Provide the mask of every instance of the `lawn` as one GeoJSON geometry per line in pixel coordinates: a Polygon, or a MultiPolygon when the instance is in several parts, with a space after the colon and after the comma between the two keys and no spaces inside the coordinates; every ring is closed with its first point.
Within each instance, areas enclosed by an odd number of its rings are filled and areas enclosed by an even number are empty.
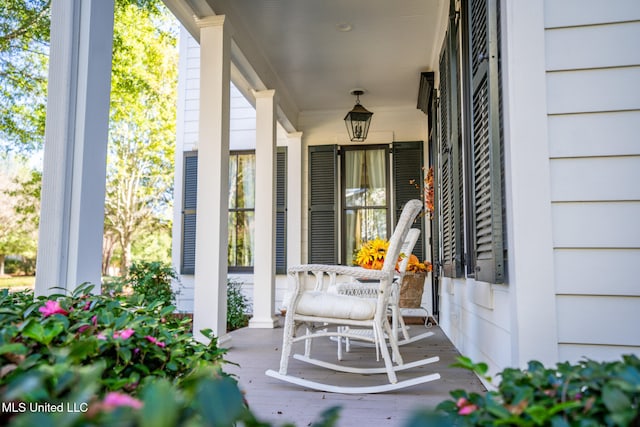
{"type": "Polygon", "coordinates": [[[35,280],[35,276],[17,276],[13,277],[0,277],[0,288],[26,287],[30,287],[33,288],[35,280]]]}

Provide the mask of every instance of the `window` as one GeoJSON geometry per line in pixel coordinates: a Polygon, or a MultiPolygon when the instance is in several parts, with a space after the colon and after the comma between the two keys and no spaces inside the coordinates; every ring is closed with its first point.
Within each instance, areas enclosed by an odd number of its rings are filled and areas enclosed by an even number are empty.
{"type": "MultiPolygon", "coordinates": [[[[254,251],[255,185],[255,166],[256,158],[254,150],[230,152],[229,167],[229,227],[228,260],[229,270],[236,272],[253,271],[254,251]]],[[[190,275],[195,273],[196,228],[198,158],[197,151],[184,152],[182,231],[180,274],[190,275]]],[[[281,274],[286,273],[287,218],[286,207],[287,202],[286,185],[287,156],[285,147],[279,147],[277,152],[276,167],[276,251],[275,255],[276,273],[281,274]]]]}
{"type": "Polygon", "coordinates": [[[351,264],[354,252],[365,242],[377,237],[388,238],[389,209],[388,146],[383,146],[343,147],[342,178],[342,199],[343,215],[342,264],[351,264]]]}
{"type": "MultiPolygon", "coordinates": [[[[365,145],[341,147],[334,145],[309,146],[308,237],[308,262],[320,264],[352,264],[353,251],[358,248],[363,241],[377,237],[386,238],[393,228],[392,219],[397,219],[406,201],[420,198],[422,191],[409,181],[423,182],[423,141],[395,142],[391,145],[391,163],[389,159],[389,145],[365,145]]],[[[423,260],[424,242],[422,234],[413,252],[423,260]]],[[[424,217],[413,225],[424,231],[424,217]]]]}
{"type": "Polygon", "coordinates": [[[230,271],[251,271],[254,263],[254,231],[255,209],[255,151],[242,151],[240,152],[231,152],[229,160],[229,214],[228,265],[230,271]]]}

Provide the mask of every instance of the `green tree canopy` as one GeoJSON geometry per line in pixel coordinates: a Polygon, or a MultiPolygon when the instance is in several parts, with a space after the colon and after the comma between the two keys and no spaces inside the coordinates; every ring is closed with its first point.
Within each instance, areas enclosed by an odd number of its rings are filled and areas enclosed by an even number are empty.
{"type": "Polygon", "coordinates": [[[173,168],[174,163],[177,77],[177,25],[172,15],[164,8],[141,7],[137,2],[116,2],[112,75],[105,223],[106,238],[117,242],[121,252],[121,271],[125,271],[131,260],[131,247],[133,240],[145,233],[161,230],[168,234],[166,214],[172,200],[173,168]]]}
{"type": "MultiPolygon", "coordinates": [[[[169,217],[167,213],[172,201],[173,168],[177,74],[177,22],[160,0],[115,0],[115,8],[107,180],[107,190],[105,214],[105,269],[115,246],[119,246],[122,253],[120,257],[123,268],[129,264],[132,241],[138,236],[169,233],[169,217]]],[[[43,149],[44,134],[51,0],[1,0],[0,5],[0,151],[31,154],[43,149]]],[[[39,212],[37,203],[30,204],[24,199],[8,212],[17,212],[23,219],[30,215],[37,219],[39,212]]],[[[38,173],[21,182],[21,191],[39,194],[41,178],[38,173]]],[[[162,248],[166,245],[167,238],[160,238],[162,248]]]]}
{"type": "Polygon", "coordinates": [[[43,146],[46,103],[46,91],[49,43],[50,13],[50,0],[1,0],[0,5],[0,149],[6,152],[30,152],[39,149],[43,146]]]}
{"type": "Polygon", "coordinates": [[[9,159],[5,157],[1,160],[0,175],[0,275],[4,274],[4,261],[6,255],[20,255],[31,259],[35,258],[36,245],[37,239],[40,187],[41,177],[38,171],[31,170],[18,158],[9,159]]]}

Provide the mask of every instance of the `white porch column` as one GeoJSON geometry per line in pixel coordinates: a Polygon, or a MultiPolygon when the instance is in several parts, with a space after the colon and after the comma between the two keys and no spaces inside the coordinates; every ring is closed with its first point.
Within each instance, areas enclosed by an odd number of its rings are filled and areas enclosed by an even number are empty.
{"type": "Polygon", "coordinates": [[[302,132],[294,132],[287,135],[288,164],[287,177],[287,236],[292,236],[287,241],[287,266],[292,266],[302,264],[302,239],[298,236],[302,236],[302,185],[303,181],[302,172],[302,132]]]}
{"type": "Polygon", "coordinates": [[[275,108],[275,90],[264,90],[255,92],[256,102],[256,177],[255,200],[255,237],[254,260],[253,314],[248,327],[257,328],[272,328],[276,325],[275,312],[275,228],[276,208],[275,204],[276,190],[276,131],[275,108]]]}
{"type": "Polygon", "coordinates": [[[228,246],[229,150],[230,91],[230,53],[231,37],[228,23],[223,15],[206,17],[197,21],[200,31],[200,107],[198,153],[198,174],[195,265],[194,284],[194,338],[206,342],[206,338],[199,332],[203,329],[211,329],[221,344],[228,346],[229,337],[226,333],[227,293],[228,246]]]}
{"type": "Polygon", "coordinates": [[[49,289],[54,286],[73,289],[83,282],[90,282],[98,286],[94,291],[100,290],[108,127],[114,8],[114,0],[53,0],[51,7],[51,37],[41,210],[35,291],[36,295],[45,295],[61,291],[49,289]]]}

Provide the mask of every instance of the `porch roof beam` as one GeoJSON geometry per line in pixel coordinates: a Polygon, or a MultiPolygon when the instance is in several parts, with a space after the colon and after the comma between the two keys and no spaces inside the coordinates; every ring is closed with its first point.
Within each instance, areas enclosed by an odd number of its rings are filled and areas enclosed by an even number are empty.
{"type": "Polygon", "coordinates": [[[278,93],[278,101],[276,105],[276,114],[277,120],[288,133],[297,132],[299,110],[289,93],[288,89],[274,70],[265,56],[252,40],[241,19],[229,6],[229,1],[197,0],[163,0],[167,6],[192,36],[195,40],[200,41],[200,35],[197,20],[212,15],[225,15],[227,20],[233,26],[233,34],[231,46],[231,79],[234,84],[251,104],[255,107],[254,91],[273,89],[278,93]]]}

